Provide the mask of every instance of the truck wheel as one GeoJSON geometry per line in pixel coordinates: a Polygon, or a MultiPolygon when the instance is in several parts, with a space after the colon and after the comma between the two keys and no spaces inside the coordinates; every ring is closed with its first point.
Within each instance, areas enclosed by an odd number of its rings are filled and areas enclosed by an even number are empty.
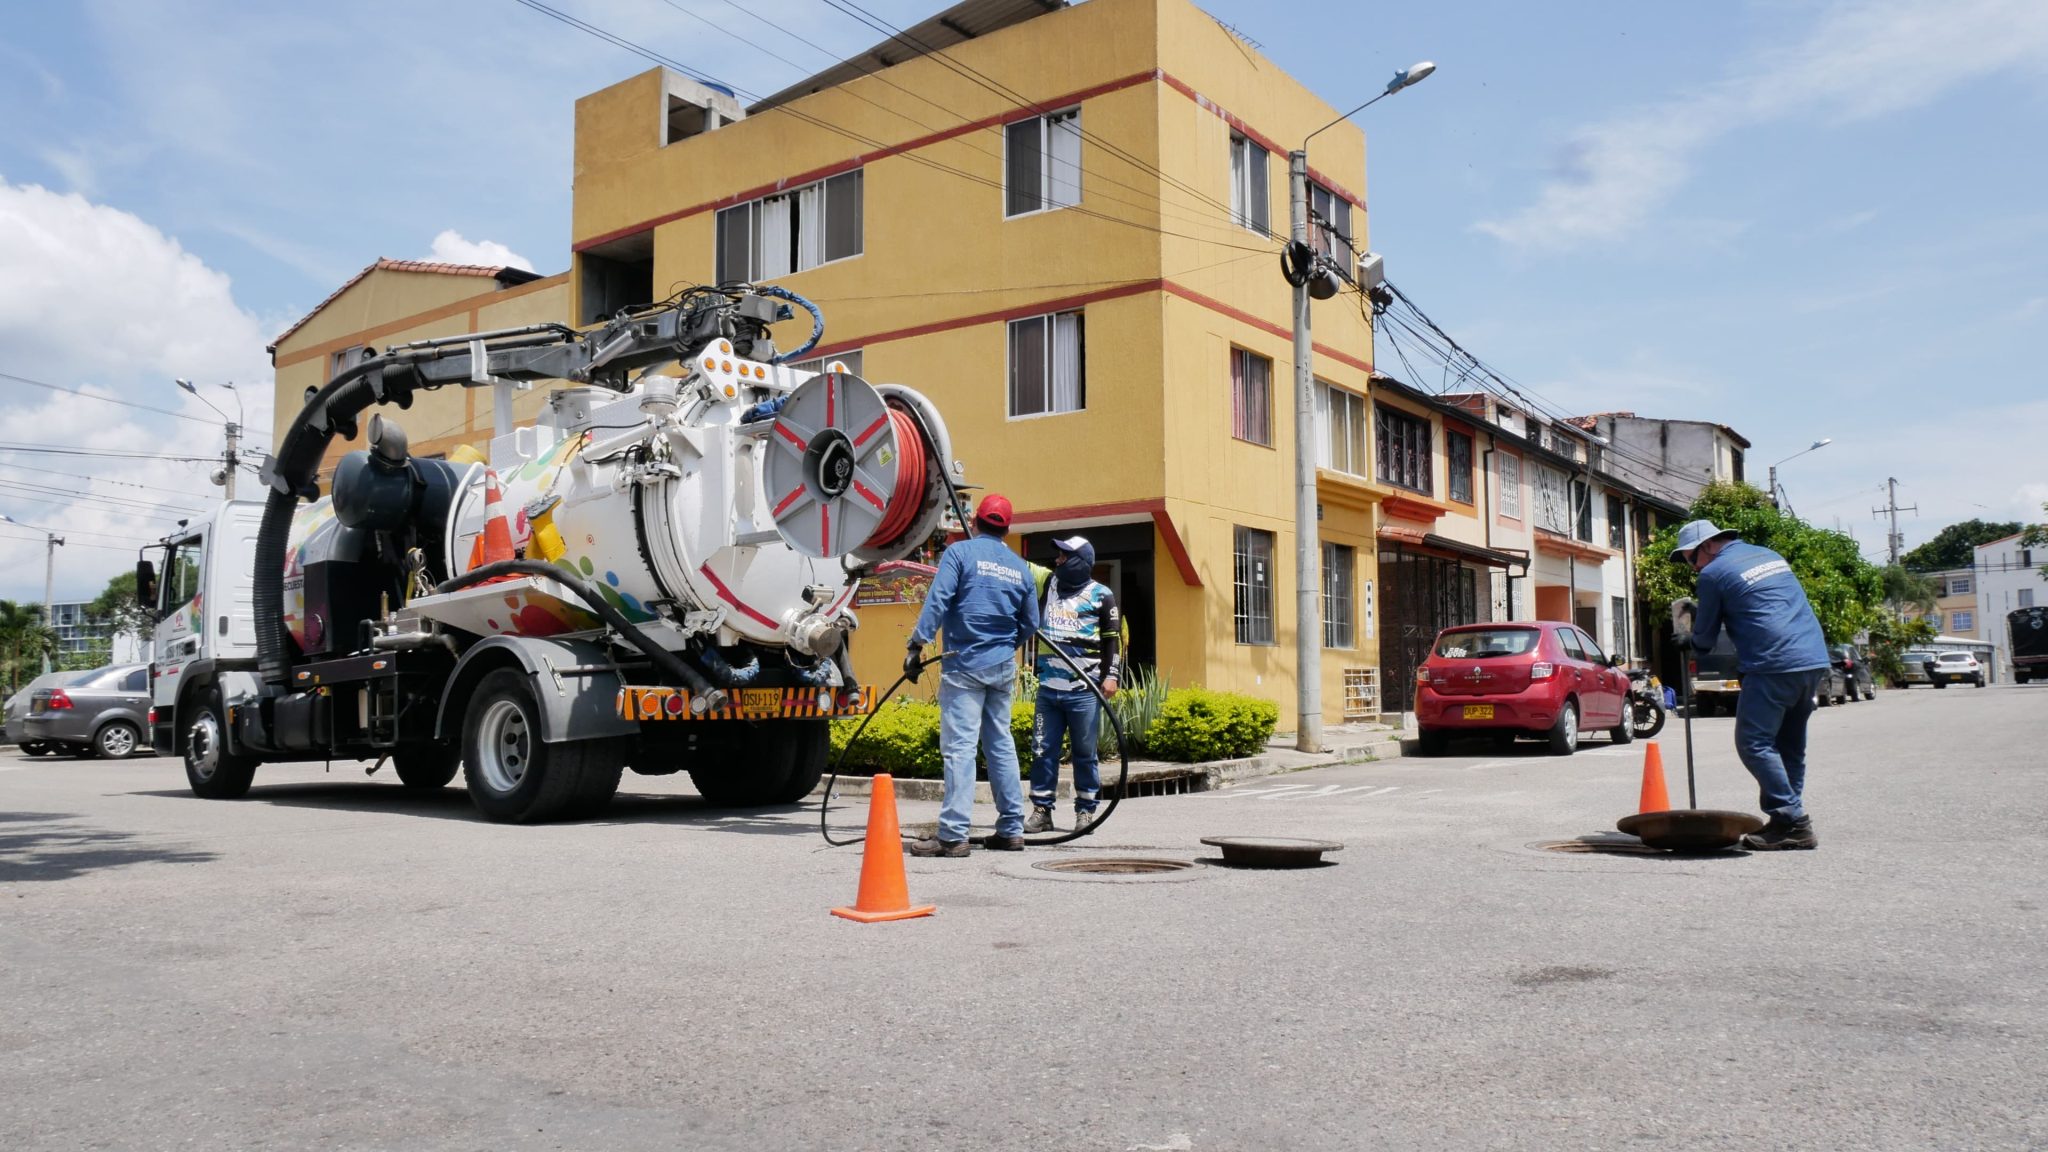
{"type": "Polygon", "coordinates": [[[630,737],[582,742],[581,749],[583,757],[582,776],[577,793],[562,813],[564,819],[586,819],[602,815],[614,799],[633,743],[630,737]]]}
{"type": "Polygon", "coordinates": [[[527,673],[504,667],[485,676],[473,694],[465,717],[462,758],[467,789],[473,805],[487,818],[497,822],[534,823],[562,817],[581,792],[588,746],[611,741],[548,743],[542,740],[538,706],[527,673]]]}
{"type": "Polygon", "coordinates": [[[245,795],[251,784],[258,762],[255,758],[227,753],[225,745],[225,711],[217,691],[210,691],[199,706],[185,734],[184,766],[190,788],[196,796],[212,799],[235,799],[245,795]]]}
{"type": "Polygon", "coordinates": [[[393,768],[400,782],[408,789],[431,790],[443,788],[452,781],[461,767],[461,749],[453,744],[436,744],[408,745],[397,749],[392,756],[393,768]]]}
{"type": "Polygon", "coordinates": [[[1568,756],[1573,754],[1578,746],[1579,734],[1578,706],[1574,700],[1566,700],[1563,705],[1548,735],[1548,748],[1553,755],[1568,756]]]}
{"type": "Polygon", "coordinates": [[[829,721],[814,721],[781,721],[734,727],[726,740],[700,740],[689,770],[694,784],[707,801],[717,806],[750,807],[798,803],[814,789],[829,760],[829,721]]]}
{"type": "Polygon", "coordinates": [[[798,804],[815,789],[823,776],[830,758],[830,739],[829,720],[785,722],[784,726],[791,763],[787,776],[766,802],[772,804],[798,804]]]}
{"type": "Polygon", "coordinates": [[[98,757],[109,759],[123,759],[134,754],[140,742],[140,730],[130,722],[115,720],[101,727],[94,737],[93,750],[98,757]]]}

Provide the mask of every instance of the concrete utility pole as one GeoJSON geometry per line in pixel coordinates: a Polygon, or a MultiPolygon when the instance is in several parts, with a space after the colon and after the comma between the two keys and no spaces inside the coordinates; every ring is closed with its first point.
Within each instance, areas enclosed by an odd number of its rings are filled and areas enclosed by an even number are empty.
{"type": "MultiPolygon", "coordinates": [[[[1297,602],[1296,618],[1297,750],[1313,753],[1323,751],[1321,675],[1322,625],[1320,606],[1320,540],[1314,438],[1313,342],[1310,327],[1312,288],[1320,276],[1329,278],[1319,290],[1324,299],[1334,294],[1335,278],[1317,252],[1312,266],[1298,266],[1292,286],[1295,393],[1295,526],[1297,602]]],[[[1436,69],[1433,63],[1421,62],[1395,75],[1380,94],[1307,135],[1301,147],[1289,153],[1290,250],[1297,254],[1308,251],[1308,143],[1316,135],[1344,121],[1383,98],[1421,81],[1436,69]]]]}
{"type": "Polygon", "coordinates": [[[1896,478],[1888,478],[1888,504],[1886,508],[1873,509],[1873,516],[1879,518],[1889,516],[1890,529],[1888,537],[1888,556],[1890,564],[1896,566],[1900,561],[1902,542],[1902,536],[1898,528],[1898,512],[1909,511],[1917,513],[1917,505],[1903,508],[1896,504],[1896,478]]]}
{"type": "Polygon", "coordinates": [[[26,524],[0,512],[0,521],[46,534],[46,557],[45,588],[43,600],[43,622],[46,627],[54,628],[54,604],[53,597],[55,548],[65,545],[65,540],[50,529],[26,524]]]}
{"type": "Polygon", "coordinates": [[[226,422],[225,427],[224,472],[224,495],[226,500],[233,501],[236,496],[236,486],[238,459],[238,444],[240,425],[235,422],[226,422]]]}
{"type": "Polygon", "coordinates": [[[232,501],[236,495],[236,474],[239,461],[238,444],[244,418],[244,411],[238,390],[231,381],[219,386],[234,394],[237,402],[237,416],[231,419],[224,412],[198,392],[192,381],[181,378],[174,383],[182,390],[192,395],[221,416],[225,427],[224,468],[214,476],[214,482],[224,488],[224,499],[232,501]]]}
{"type": "MultiPolygon", "coordinates": [[[[1791,455],[1769,466],[1768,473],[1768,487],[1767,491],[1774,509],[1781,509],[1780,499],[1781,491],[1775,478],[1778,466],[1805,454],[1822,448],[1832,443],[1832,438],[1824,438],[1814,442],[1807,448],[1791,455]]],[[[1782,508],[1789,513],[1789,495],[1782,508]]]]}

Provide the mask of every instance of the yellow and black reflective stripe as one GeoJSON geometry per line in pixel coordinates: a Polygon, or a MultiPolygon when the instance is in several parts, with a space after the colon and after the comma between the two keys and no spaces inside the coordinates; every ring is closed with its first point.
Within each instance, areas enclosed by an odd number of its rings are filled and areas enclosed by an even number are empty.
{"type": "Polygon", "coordinates": [[[877,691],[871,686],[861,686],[843,703],[835,696],[833,706],[821,706],[818,701],[821,690],[810,688],[779,688],[779,699],[769,708],[749,707],[739,703],[729,703],[723,708],[696,713],[691,710],[691,696],[687,690],[664,687],[644,687],[628,685],[617,692],[615,703],[617,714],[623,719],[636,722],[671,720],[731,720],[777,718],[823,718],[861,716],[873,710],[877,691]]]}

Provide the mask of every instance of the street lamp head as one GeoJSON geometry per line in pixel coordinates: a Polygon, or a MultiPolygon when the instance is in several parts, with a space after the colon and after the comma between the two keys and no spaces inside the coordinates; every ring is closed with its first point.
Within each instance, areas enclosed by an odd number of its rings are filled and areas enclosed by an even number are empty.
{"type": "Polygon", "coordinates": [[[190,380],[178,377],[175,381],[176,385],[181,389],[196,396],[197,394],[196,388],[190,380]]]}
{"type": "Polygon", "coordinates": [[[1388,83],[1384,93],[1391,94],[1419,83],[1435,71],[1436,65],[1430,61],[1421,61],[1398,73],[1388,83]]]}
{"type": "Polygon", "coordinates": [[[1809,450],[1819,449],[1832,443],[1832,438],[1823,438],[1813,443],[1809,450]]]}

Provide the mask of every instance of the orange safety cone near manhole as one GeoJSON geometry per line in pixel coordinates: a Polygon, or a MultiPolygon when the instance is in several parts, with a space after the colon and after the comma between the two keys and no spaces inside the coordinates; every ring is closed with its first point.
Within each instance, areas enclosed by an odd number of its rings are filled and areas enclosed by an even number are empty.
{"type": "Polygon", "coordinates": [[[871,803],[856,905],[830,909],[833,915],[865,923],[921,917],[935,912],[934,905],[910,906],[893,787],[893,778],[885,774],[872,777],[871,803]]]}
{"type": "Polygon", "coordinates": [[[1655,742],[1649,742],[1646,748],[1638,813],[1660,812],[1671,810],[1664,777],[1660,746],[1655,742]]]}

